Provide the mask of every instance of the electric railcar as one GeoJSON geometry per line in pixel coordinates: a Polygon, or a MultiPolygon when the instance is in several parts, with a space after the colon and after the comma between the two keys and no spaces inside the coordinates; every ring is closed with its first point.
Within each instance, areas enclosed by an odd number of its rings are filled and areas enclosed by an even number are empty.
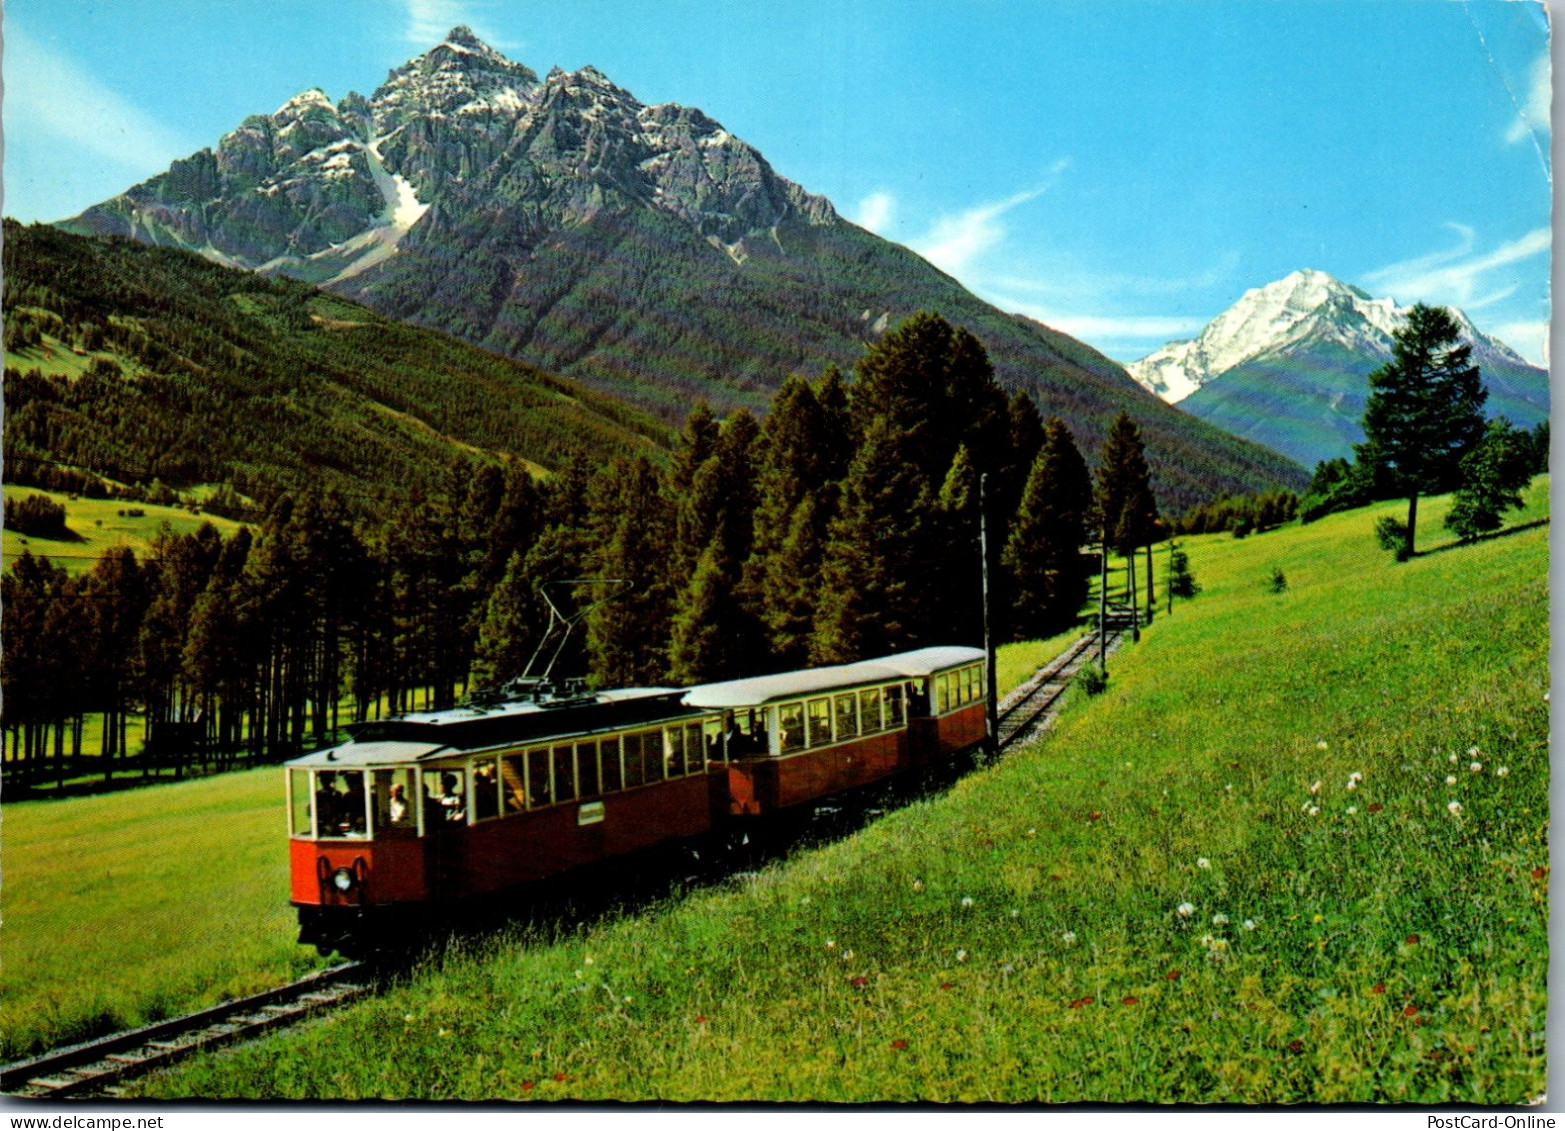
{"type": "Polygon", "coordinates": [[[675,689],[658,688],[562,693],[538,683],[509,700],[354,725],[349,742],[286,763],[292,904],[299,910],[300,940],[326,950],[372,936],[382,923],[411,922],[431,910],[470,902],[669,841],[699,836],[718,825],[767,816],[879,780],[978,743],[986,736],[984,652],[970,647],[936,647],[849,664],[675,689]]]}

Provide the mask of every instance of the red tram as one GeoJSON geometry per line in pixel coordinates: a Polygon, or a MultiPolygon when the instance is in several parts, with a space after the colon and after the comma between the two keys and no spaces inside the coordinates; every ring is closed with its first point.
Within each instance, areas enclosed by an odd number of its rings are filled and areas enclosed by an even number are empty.
{"type": "Polygon", "coordinates": [[[417,916],[426,909],[460,904],[673,840],[694,837],[731,820],[760,817],[873,782],[979,742],[985,737],[984,654],[980,649],[941,646],[852,664],[675,689],[629,689],[561,695],[535,684],[525,697],[354,725],[349,742],[286,763],[292,903],[299,909],[301,940],[326,950],[363,935],[384,918],[417,916]]]}

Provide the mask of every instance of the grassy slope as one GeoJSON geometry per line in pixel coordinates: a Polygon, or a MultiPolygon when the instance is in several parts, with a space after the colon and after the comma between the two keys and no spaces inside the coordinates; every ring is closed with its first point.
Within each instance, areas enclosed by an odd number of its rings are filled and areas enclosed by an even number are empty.
{"type": "Polygon", "coordinates": [[[228,539],[242,525],[217,515],[192,515],[188,509],[116,500],[70,499],[68,495],[34,488],[6,485],[1,489],[6,500],[40,494],[66,507],[66,525],[78,538],[68,541],[21,535],[7,529],[3,534],[3,556],[5,568],[10,566],[25,548],[37,556],[45,556],[72,574],[86,573],[106,550],[120,546],[132,547],[139,558],[145,557],[150,543],[166,521],[176,534],[192,533],[204,523],[211,523],[228,539]],[[128,509],[143,511],[142,517],[127,517],[120,513],[128,509]]]}
{"type": "MultiPolygon", "coordinates": [[[[1547,850],[1547,528],[1537,528],[1397,566],[1372,548],[1372,524],[1388,505],[1248,539],[1189,538],[1192,566],[1206,590],[1119,655],[1108,695],[1075,704],[1049,739],[961,782],[949,795],[892,813],[858,835],[731,885],[554,939],[519,936],[475,954],[454,954],[410,985],[310,1028],[195,1063],[144,1085],[154,1095],[897,1100],[1522,1101],[1542,1092],[1547,850]],[[1287,573],[1286,593],[1265,591],[1273,565],[1287,573]]],[[[1425,505],[1427,545],[1447,503],[1425,505]]],[[[1548,487],[1539,482],[1526,518],[1544,514],[1548,487]]]]}
{"type": "Polygon", "coordinates": [[[4,805],[4,930],[0,934],[0,1058],[10,1059],[44,1047],[147,1021],[282,982],[319,963],[313,952],[294,945],[293,914],[287,903],[287,868],[281,773],[274,767],[202,780],[61,802],[23,802],[4,805]]]}

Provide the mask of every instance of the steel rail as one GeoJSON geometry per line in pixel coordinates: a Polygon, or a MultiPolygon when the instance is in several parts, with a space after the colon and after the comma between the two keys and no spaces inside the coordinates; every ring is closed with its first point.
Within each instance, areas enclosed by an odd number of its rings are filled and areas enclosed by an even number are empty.
{"type": "Polygon", "coordinates": [[[170,1064],[187,1055],[243,1040],[271,1029],[285,1026],[371,992],[373,980],[363,962],[348,962],[316,972],[283,986],[229,1001],[174,1018],[54,1050],[32,1058],[0,1066],[0,1092],[19,1097],[59,1097],[111,1092],[124,1079],[170,1064]]]}

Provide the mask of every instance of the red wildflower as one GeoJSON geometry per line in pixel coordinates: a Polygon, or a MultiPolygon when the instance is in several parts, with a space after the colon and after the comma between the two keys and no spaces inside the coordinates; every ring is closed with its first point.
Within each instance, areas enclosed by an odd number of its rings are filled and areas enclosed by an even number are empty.
{"type": "Polygon", "coordinates": [[[953,983],[947,982],[942,982],[939,988],[943,991],[947,991],[953,988],[953,983]]]}
{"type": "Polygon", "coordinates": [[[1134,996],[1127,996],[1122,999],[1122,1005],[1129,1006],[1137,1004],[1139,1000],[1134,996]]]}
{"type": "Polygon", "coordinates": [[[1371,813],[1379,812],[1384,808],[1381,803],[1376,802],[1374,803],[1370,803],[1367,810],[1371,813]]]}
{"type": "Polygon", "coordinates": [[[1417,1007],[1409,1002],[1404,1008],[1403,1012],[1405,1016],[1410,1017],[1416,1016],[1418,1012],[1417,1007]]]}
{"type": "Polygon", "coordinates": [[[1050,882],[1060,882],[1062,878],[1059,874],[1050,874],[1048,878],[1050,882]]]}
{"type": "Polygon", "coordinates": [[[1096,821],[1102,818],[1103,815],[1101,811],[1094,810],[1089,813],[1088,817],[1089,821],[1096,821]]]}
{"type": "Polygon", "coordinates": [[[1377,995],[1384,994],[1386,988],[1384,983],[1376,983],[1372,989],[1372,993],[1377,995]]]}
{"type": "Polygon", "coordinates": [[[522,1090],[532,1090],[535,1086],[535,1082],[531,1080],[524,1080],[521,1085],[522,1090]]]}
{"type": "Polygon", "coordinates": [[[1543,879],[1546,874],[1546,868],[1542,866],[1539,866],[1532,871],[1531,876],[1535,879],[1543,879]]]}
{"type": "Polygon", "coordinates": [[[1410,946],[1417,945],[1420,941],[1419,935],[1415,933],[1406,937],[1405,944],[1410,946]]]}
{"type": "Polygon", "coordinates": [[[1089,1005],[1094,1003],[1095,999],[1093,996],[1089,995],[1082,998],[1081,1000],[1084,1005],[1089,1005]]]}
{"type": "Polygon", "coordinates": [[[1182,973],[1177,969],[1173,969],[1168,972],[1167,976],[1167,980],[1172,981],[1178,980],[1182,973]]]}
{"type": "Polygon", "coordinates": [[[704,1015],[697,1015],[694,1021],[698,1024],[707,1024],[708,1018],[704,1015]]]}
{"type": "Polygon", "coordinates": [[[1287,1050],[1290,1054],[1297,1055],[1302,1054],[1304,1047],[1303,1041],[1297,1039],[1288,1043],[1287,1050]]]}
{"type": "Polygon", "coordinates": [[[908,1047],[908,1042],[904,1039],[898,1039],[892,1040],[891,1045],[892,1049],[901,1050],[906,1050],[908,1047]]]}
{"type": "Polygon", "coordinates": [[[565,1082],[568,1078],[565,1072],[557,1072],[554,1076],[554,1080],[557,1082],[565,1082]]]}
{"type": "Polygon", "coordinates": [[[856,976],[851,979],[851,984],[855,987],[863,987],[867,985],[867,978],[863,976],[856,976]]]}

